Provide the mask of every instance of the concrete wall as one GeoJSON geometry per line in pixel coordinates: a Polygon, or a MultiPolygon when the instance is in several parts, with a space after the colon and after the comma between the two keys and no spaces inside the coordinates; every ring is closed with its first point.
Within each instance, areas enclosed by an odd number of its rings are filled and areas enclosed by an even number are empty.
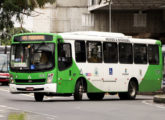
{"type": "Polygon", "coordinates": [[[94,12],[95,18],[95,22],[93,30],[98,31],[109,31],[109,12],[105,11],[97,11],[99,12],[94,12]]]}
{"type": "Polygon", "coordinates": [[[57,7],[79,7],[77,8],[82,7],[87,7],[88,3],[88,0],[56,0],[57,2],[57,7]]]}
{"type": "Polygon", "coordinates": [[[85,29],[90,30],[87,28],[82,26],[82,14],[87,13],[88,13],[88,0],[56,0],[56,4],[52,5],[48,4],[44,9],[35,9],[41,13],[36,17],[33,18],[33,23],[34,23],[33,27],[33,31],[36,32],[53,32],[51,33],[67,32],[74,31],[87,30],[85,29]]]}
{"type": "Polygon", "coordinates": [[[81,24],[82,14],[87,12],[87,9],[85,8],[75,8],[71,7],[67,8],[68,7],[64,8],[58,7],[55,9],[54,8],[53,17],[54,15],[52,22],[52,26],[51,31],[54,32],[63,32],[78,31],[83,29],[82,25],[81,24]]]}
{"type": "Polygon", "coordinates": [[[33,31],[36,32],[50,32],[51,26],[51,21],[52,17],[51,19],[52,15],[51,17],[52,6],[48,4],[47,6],[46,4],[46,7],[42,9],[37,9],[34,11],[36,11],[39,13],[35,13],[33,14],[37,16],[33,17],[33,31]]]}
{"type": "MultiPolygon", "coordinates": [[[[146,33],[161,33],[165,32],[165,21],[163,16],[165,16],[165,13],[161,10],[156,10],[152,11],[147,11],[145,12],[147,16],[146,23],[146,27],[135,27],[134,24],[134,13],[136,13],[139,11],[112,11],[112,32],[119,32],[127,34],[131,34],[146,33]]],[[[95,11],[95,25],[94,30],[107,31],[109,31],[109,12],[105,11],[95,11]]]]}
{"type": "Polygon", "coordinates": [[[88,1],[86,0],[57,0],[57,2],[56,6],[53,10],[52,15],[51,32],[58,32],[56,33],[62,32],[79,31],[86,29],[82,25],[82,14],[87,13],[88,13],[88,8],[87,10],[88,5],[88,1]]]}
{"type": "MultiPolygon", "coordinates": [[[[55,5],[49,5],[44,9],[40,9],[40,15],[34,18],[34,22],[33,31],[38,32],[48,32],[57,33],[61,32],[80,31],[86,31],[90,30],[101,31],[109,31],[109,11],[107,10],[97,10],[90,13],[88,11],[88,0],[57,0],[55,5]],[[82,23],[82,15],[85,14],[94,14],[94,25],[90,26],[84,26],[82,23]]],[[[134,13],[138,13],[138,11],[132,10],[112,10],[112,32],[119,32],[127,34],[151,33],[164,33],[165,31],[165,10],[158,10],[144,11],[147,15],[147,23],[145,27],[136,27],[133,25],[134,21],[134,13]]]]}

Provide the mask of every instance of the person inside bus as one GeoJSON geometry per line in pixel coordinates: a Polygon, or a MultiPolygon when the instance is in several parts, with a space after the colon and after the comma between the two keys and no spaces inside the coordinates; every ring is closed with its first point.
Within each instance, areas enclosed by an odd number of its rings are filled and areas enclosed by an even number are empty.
{"type": "Polygon", "coordinates": [[[47,52],[42,52],[40,60],[41,65],[42,64],[47,64],[48,62],[48,57],[46,53],[47,52]]]}
{"type": "Polygon", "coordinates": [[[52,67],[53,63],[52,65],[52,60],[53,56],[52,56],[51,52],[42,51],[41,57],[40,60],[40,64],[45,66],[48,67],[52,67]]]}

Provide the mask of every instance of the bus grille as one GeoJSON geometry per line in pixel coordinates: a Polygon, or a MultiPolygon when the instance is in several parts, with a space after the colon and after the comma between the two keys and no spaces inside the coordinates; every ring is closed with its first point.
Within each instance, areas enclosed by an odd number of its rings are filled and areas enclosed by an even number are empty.
{"type": "Polygon", "coordinates": [[[45,79],[15,79],[15,81],[17,84],[22,83],[30,83],[28,84],[33,83],[43,83],[44,82],[45,84],[45,79]]]}

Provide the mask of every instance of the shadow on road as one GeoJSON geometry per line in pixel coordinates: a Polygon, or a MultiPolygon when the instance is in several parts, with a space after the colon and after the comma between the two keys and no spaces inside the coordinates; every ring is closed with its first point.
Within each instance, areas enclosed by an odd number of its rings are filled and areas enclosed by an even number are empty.
{"type": "MultiPolygon", "coordinates": [[[[82,102],[99,102],[97,103],[106,102],[112,102],[110,101],[117,102],[130,102],[128,101],[132,102],[139,101],[148,100],[152,100],[154,99],[150,97],[142,98],[138,98],[134,100],[121,100],[118,98],[106,98],[102,100],[94,100],[84,99],[81,101],[76,101],[72,98],[70,97],[65,99],[65,97],[63,98],[59,98],[61,99],[54,97],[50,98],[52,99],[45,99],[41,102],[46,102],[44,103],[51,102],[57,102],[55,103],[59,102],[58,103],[62,102],[60,103],[65,102],[75,102],[73,103],[82,102]]],[[[18,102],[35,102],[35,100],[26,100],[20,99],[22,100],[18,99],[10,99],[11,101],[18,102]]]]}

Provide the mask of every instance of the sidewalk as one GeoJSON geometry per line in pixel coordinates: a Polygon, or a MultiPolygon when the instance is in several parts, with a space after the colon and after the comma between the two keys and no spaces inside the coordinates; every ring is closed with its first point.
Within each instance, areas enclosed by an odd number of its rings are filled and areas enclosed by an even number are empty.
{"type": "Polygon", "coordinates": [[[155,95],[153,101],[157,103],[165,103],[165,94],[161,94],[163,95],[155,95]]]}
{"type": "Polygon", "coordinates": [[[165,94],[163,91],[164,90],[158,90],[160,91],[152,92],[138,92],[138,95],[160,95],[165,94]]]}
{"type": "Polygon", "coordinates": [[[165,103],[165,94],[164,90],[158,90],[160,91],[152,92],[141,92],[137,94],[140,95],[150,95],[154,96],[153,101],[153,102],[158,103],[165,103]]]}

